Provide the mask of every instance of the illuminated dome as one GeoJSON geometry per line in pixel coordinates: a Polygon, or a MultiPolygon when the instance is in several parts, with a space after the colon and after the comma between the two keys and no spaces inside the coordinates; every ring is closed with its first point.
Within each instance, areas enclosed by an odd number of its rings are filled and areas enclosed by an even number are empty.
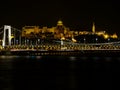
{"type": "Polygon", "coordinates": [[[60,20],[57,22],[57,26],[62,26],[63,24],[64,23],[60,20]]]}

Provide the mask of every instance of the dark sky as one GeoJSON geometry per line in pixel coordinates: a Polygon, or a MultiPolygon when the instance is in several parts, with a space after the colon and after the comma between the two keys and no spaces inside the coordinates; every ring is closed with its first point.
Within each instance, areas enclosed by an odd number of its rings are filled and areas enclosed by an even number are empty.
{"type": "Polygon", "coordinates": [[[4,0],[4,1],[0,3],[0,26],[4,25],[5,24],[9,24],[17,28],[21,28],[26,25],[37,25],[41,27],[44,26],[53,27],[51,26],[56,26],[56,22],[60,19],[63,21],[64,25],[73,29],[78,30],[91,30],[91,27],[93,20],[96,24],[96,29],[99,30],[105,30],[110,33],[114,33],[115,32],[120,35],[119,30],[120,30],[119,28],[120,22],[119,24],[120,19],[119,8],[119,2],[111,1],[106,1],[98,0],[94,1],[90,0],[54,0],[56,1],[48,0],[43,0],[35,1],[37,0],[32,1],[28,0],[29,1],[24,0],[18,1],[19,0],[14,1],[8,0],[10,1],[6,1],[4,0]]]}

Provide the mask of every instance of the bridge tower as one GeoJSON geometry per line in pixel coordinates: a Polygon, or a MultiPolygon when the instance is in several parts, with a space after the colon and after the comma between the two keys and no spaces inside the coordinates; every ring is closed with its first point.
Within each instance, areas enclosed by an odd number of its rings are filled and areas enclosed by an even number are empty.
{"type": "Polygon", "coordinates": [[[11,26],[7,25],[4,25],[3,40],[2,45],[4,47],[6,46],[6,42],[8,38],[8,45],[11,46],[11,26]],[[8,33],[7,37],[6,34],[6,33],[8,33]]]}

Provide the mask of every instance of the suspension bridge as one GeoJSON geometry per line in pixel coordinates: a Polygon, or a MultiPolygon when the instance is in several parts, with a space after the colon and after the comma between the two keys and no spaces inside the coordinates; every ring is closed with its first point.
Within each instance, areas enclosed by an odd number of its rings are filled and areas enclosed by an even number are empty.
{"type": "Polygon", "coordinates": [[[34,52],[41,51],[82,51],[80,50],[84,51],[89,50],[96,51],[94,50],[103,51],[120,51],[120,41],[115,42],[103,43],[87,43],[89,44],[83,43],[78,43],[68,42],[62,41],[58,42],[61,44],[50,44],[38,43],[39,41],[39,39],[36,40],[36,43],[32,44],[34,43],[29,44],[31,43],[28,44],[28,40],[26,39],[23,40],[21,35],[22,31],[23,30],[20,30],[9,25],[5,25],[0,28],[0,51],[9,51],[14,52],[29,51],[36,51],[34,52]],[[25,43],[22,43],[23,42],[25,43]]]}

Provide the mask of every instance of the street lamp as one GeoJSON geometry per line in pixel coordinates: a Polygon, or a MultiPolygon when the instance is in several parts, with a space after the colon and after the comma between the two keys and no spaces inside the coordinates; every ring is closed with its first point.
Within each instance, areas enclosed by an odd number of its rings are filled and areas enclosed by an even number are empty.
{"type": "Polygon", "coordinates": [[[110,40],[110,38],[108,38],[108,43],[110,40]]]}
{"type": "Polygon", "coordinates": [[[40,39],[38,39],[38,44],[37,42],[38,46],[40,43],[40,39]]]}
{"type": "Polygon", "coordinates": [[[18,45],[18,40],[16,40],[16,44],[18,45]]]}
{"type": "Polygon", "coordinates": [[[84,37],[84,42],[85,44],[86,40],[84,37]]]}
{"type": "Polygon", "coordinates": [[[25,43],[26,46],[26,36],[24,41],[25,43]]]}
{"type": "Polygon", "coordinates": [[[29,40],[27,38],[27,45],[29,45],[29,40]]]}
{"type": "Polygon", "coordinates": [[[98,40],[98,39],[97,37],[96,40],[96,44],[98,40]]]}

